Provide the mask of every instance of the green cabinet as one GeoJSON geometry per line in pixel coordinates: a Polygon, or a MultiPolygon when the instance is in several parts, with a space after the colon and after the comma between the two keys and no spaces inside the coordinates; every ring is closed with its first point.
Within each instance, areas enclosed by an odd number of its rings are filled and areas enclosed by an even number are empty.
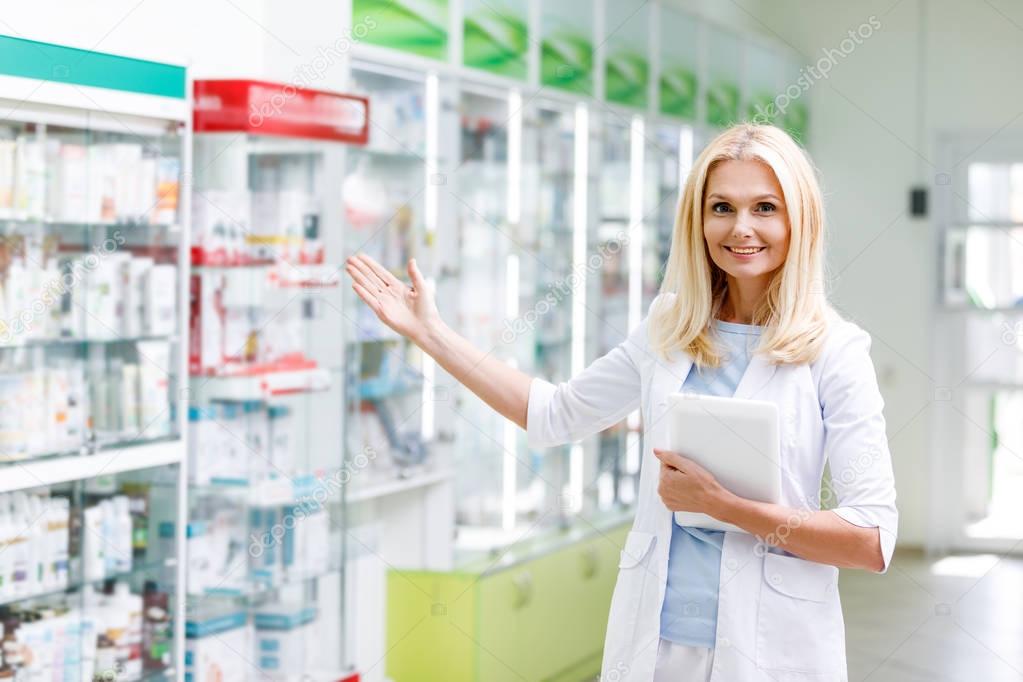
{"type": "Polygon", "coordinates": [[[387,674],[396,682],[415,682],[442,679],[452,682],[522,680],[578,680],[598,673],[610,602],[617,574],[620,554],[630,523],[622,521],[604,527],[586,524],[515,547],[500,556],[481,558],[450,572],[391,570],[388,575],[387,674]]]}

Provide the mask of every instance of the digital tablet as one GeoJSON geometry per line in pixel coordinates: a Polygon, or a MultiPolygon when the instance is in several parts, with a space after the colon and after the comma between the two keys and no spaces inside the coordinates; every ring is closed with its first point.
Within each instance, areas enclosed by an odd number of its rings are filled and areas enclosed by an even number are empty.
{"type": "MultiPolygon", "coordinates": [[[[685,393],[669,394],[669,441],[664,449],[673,451],[693,460],[711,472],[726,489],[742,497],[764,502],[779,503],[781,495],[781,476],[778,409],[773,402],[708,396],[685,393]]],[[[675,522],[682,526],[692,526],[709,529],[746,532],[736,526],[718,520],[706,514],[689,512],[675,512],[675,522]]]]}

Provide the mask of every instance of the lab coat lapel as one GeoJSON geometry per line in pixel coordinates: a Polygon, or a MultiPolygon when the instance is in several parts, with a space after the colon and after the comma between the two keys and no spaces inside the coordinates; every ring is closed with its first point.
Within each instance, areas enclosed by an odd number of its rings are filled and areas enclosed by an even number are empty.
{"type": "Polygon", "coordinates": [[[659,408],[667,406],[667,396],[682,390],[682,386],[690,371],[693,363],[692,358],[686,353],[677,351],[672,353],[669,359],[657,357],[655,363],[652,380],[650,399],[653,407],[652,416],[656,420],[659,414],[659,408]]]}
{"type": "Polygon", "coordinates": [[[756,352],[751,358],[746,370],[742,377],[734,395],[735,398],[749,399],[754,398],[759,391],[764,388],[773,377],[777,368],[776,364],[768,362],[762,354],[756,352]]]}

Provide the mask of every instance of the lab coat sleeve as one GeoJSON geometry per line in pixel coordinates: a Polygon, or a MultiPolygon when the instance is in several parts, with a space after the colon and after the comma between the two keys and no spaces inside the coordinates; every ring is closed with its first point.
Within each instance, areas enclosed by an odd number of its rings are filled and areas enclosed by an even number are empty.
{"type": "Polygon", "coordinates": [[[531,382],[527,408],[527,441],[531,448],[552,447],[578,441],[618,422],[639,406],[641,393],[640,358],[649,351],[646,339],[647,323],[645,318],[627,339],[572,378],[556,385],[536,377],[531,382]]]}
{"type": "Polygon", "coordinates": [[[898,514],[891,458],[887,440],[882,398],[869,352],[871,340],[868,334],[851,323],[843,322],[847,327],[842,339],[828,355],[820,377],[819,393],[825,430],[825,449],[831,473],[831,486],[838,506],[831,511],[856,526],[878,528],[883,560],[882,574],[888,570],[897,535],[898,514]]]}

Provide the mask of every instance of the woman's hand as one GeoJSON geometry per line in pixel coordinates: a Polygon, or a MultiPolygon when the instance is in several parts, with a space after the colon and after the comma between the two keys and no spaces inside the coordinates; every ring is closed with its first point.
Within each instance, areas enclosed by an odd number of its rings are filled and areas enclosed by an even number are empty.
{"type": "Polygon", "coordinates": [[[695,462],[677,453],[654,448],[654,453],[661,463],[659,478],[658,494],[668,509],[672,511],[698,512],[707,514],[715,518],[720,518],[727,497],[730,493],[722,486],[710,472],[695,462]]]}
{"type": "Polygon", "coordinates": [[[373,311],[381,321],[394,331],[419,343],[432,331],[442,324],[433,293],[428,287],[413,258],[408,261],[407,269],[412,286],[406,285],[374,259],[364,254],[357,254],[347,259],[345,265],[346,271],[352,278],[354,291],[373,311]]]}

